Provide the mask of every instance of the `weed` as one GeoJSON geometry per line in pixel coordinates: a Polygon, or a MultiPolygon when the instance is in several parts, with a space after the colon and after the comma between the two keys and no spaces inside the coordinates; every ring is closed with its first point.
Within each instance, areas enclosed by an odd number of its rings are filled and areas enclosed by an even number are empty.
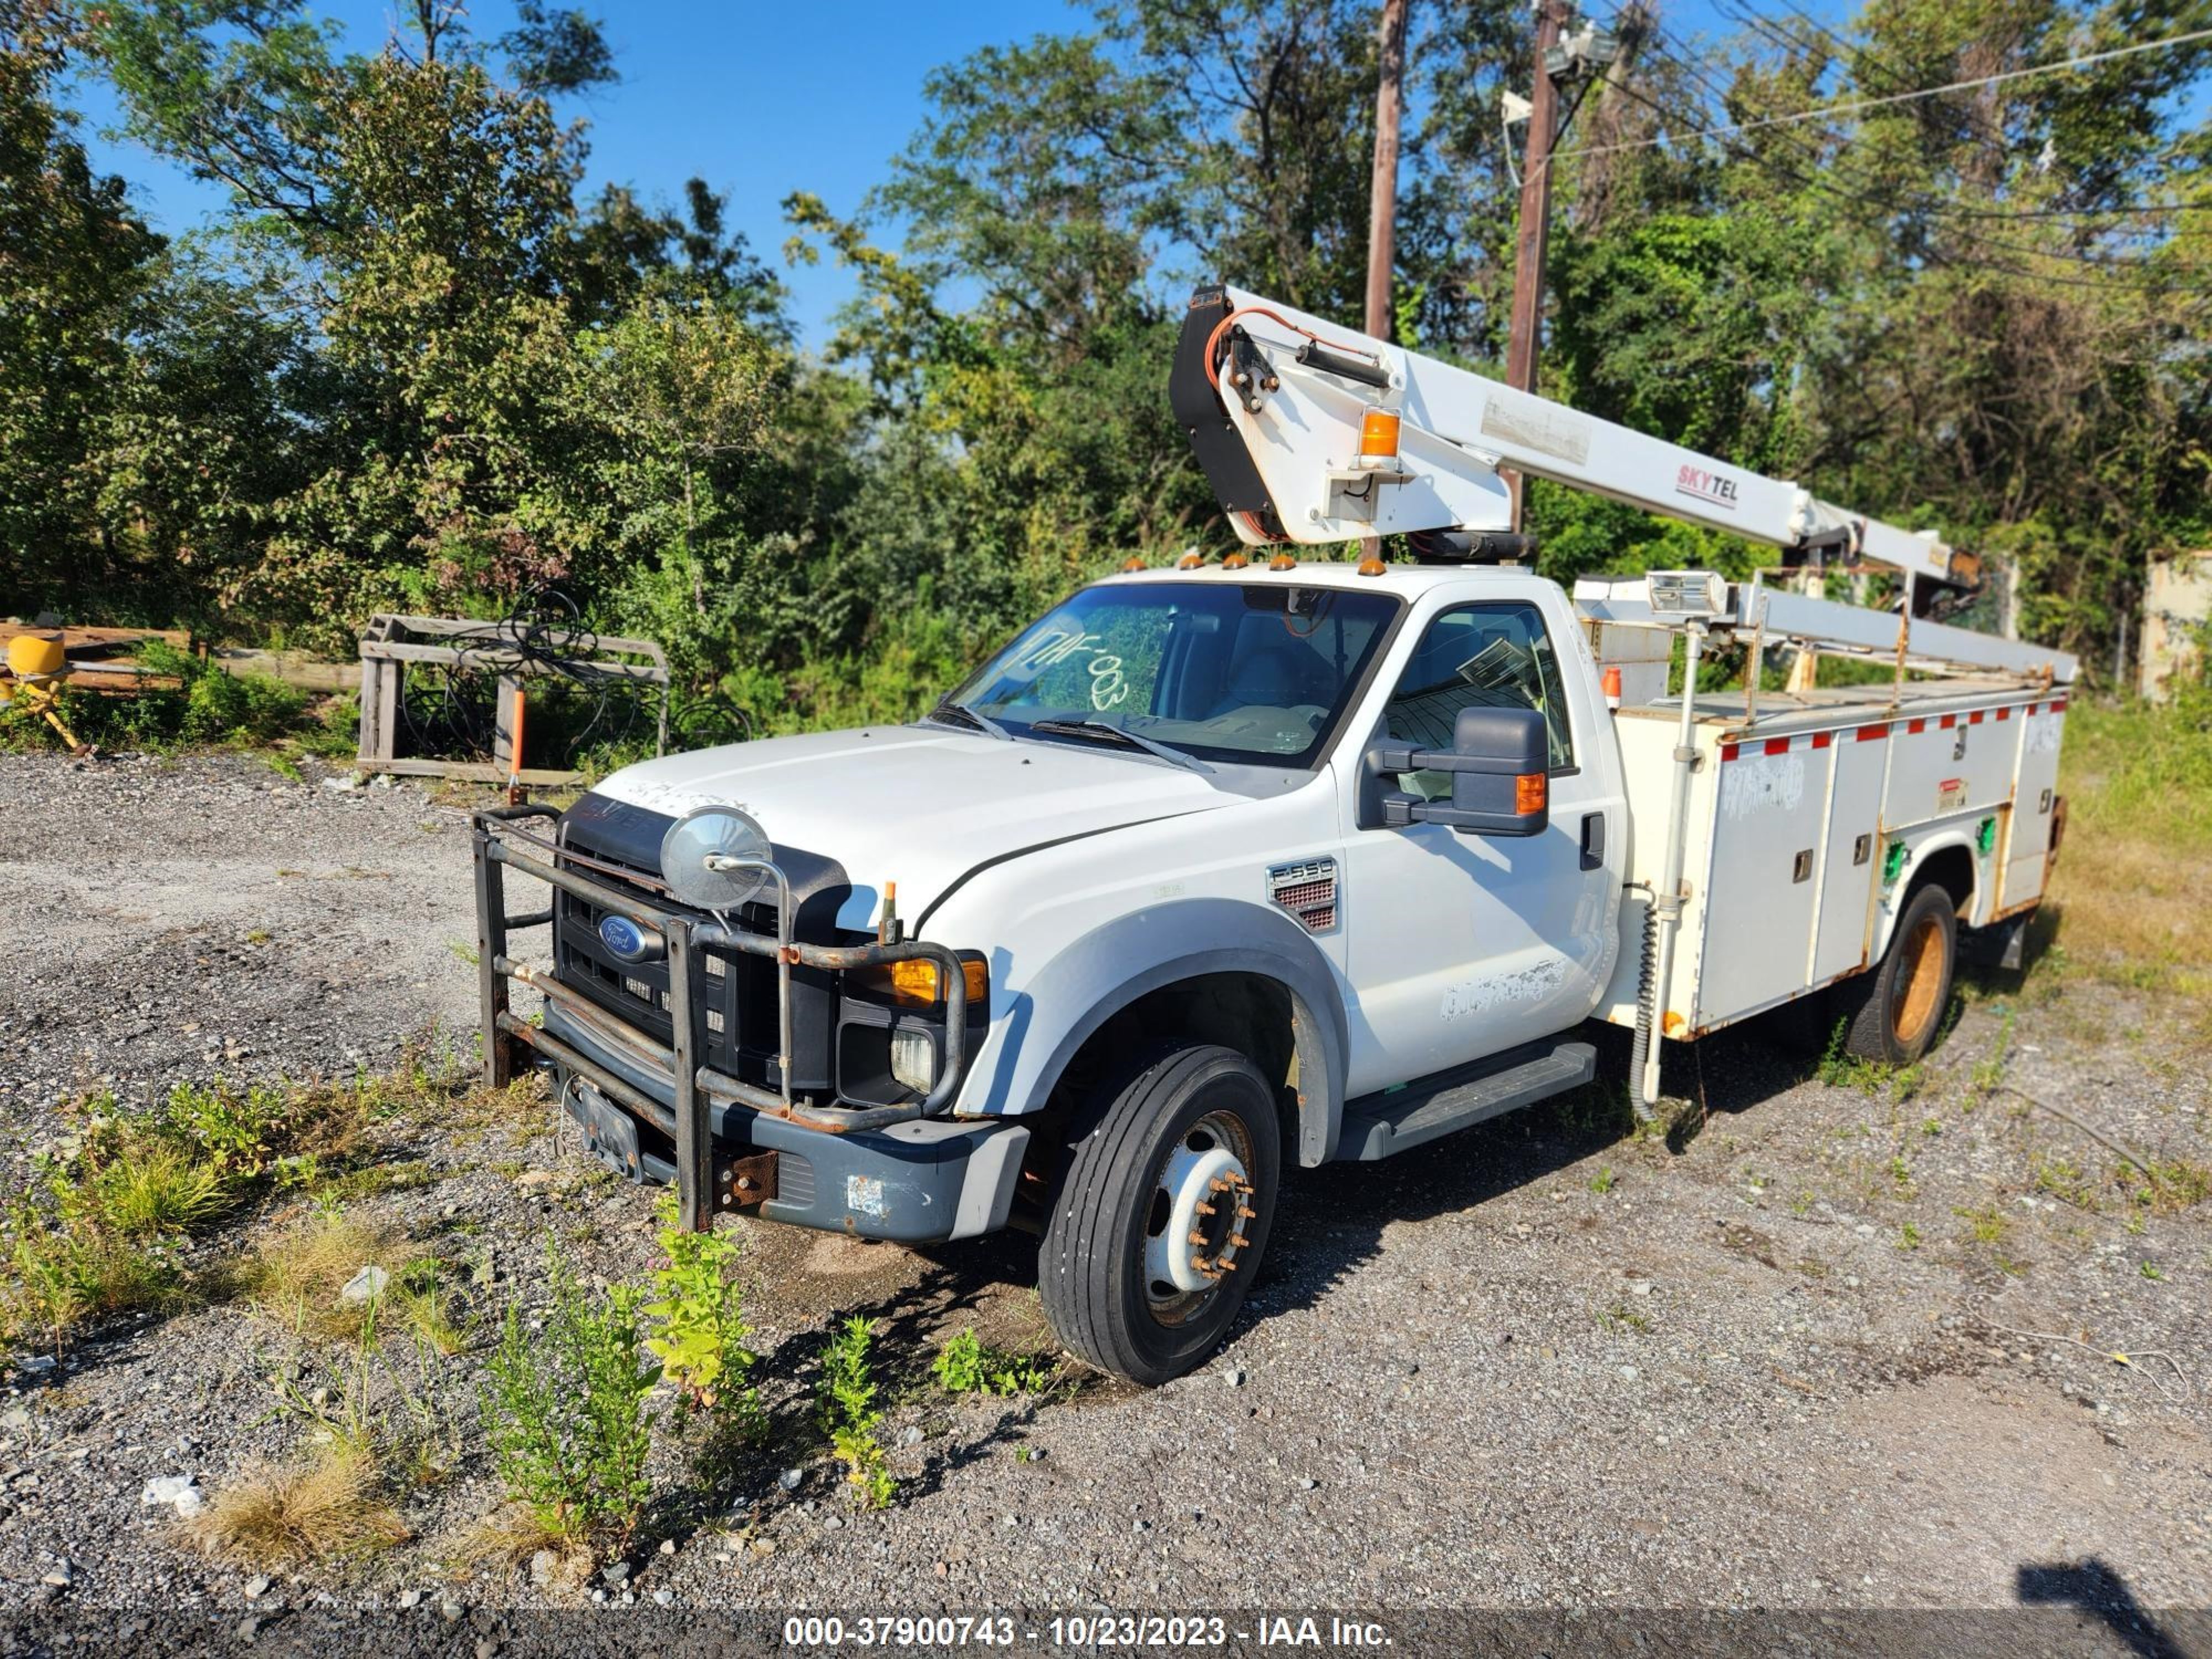
{"type": "Polygon", "coordinates": [[[1920,1127],[1920,1133],[1926,1138],[1936,1138],[1941,1136],[1943,1132],[1942,1124],[1937,1117],[1931,1115],[1923,1119],[1920,1127]]]}
{"type": "Polygon", "coordinates": [[[1596,1315],[1596,1322],[1601,1328],[1610,1331],[1626,1331],[1648,1335],[1653,1328],[1651,1320],[1646,1316],[1631,1310],[1623,1303],[1615,1303],[1610,1309],[1596,1315]]]}
{"type": "Polygon", "coordinates": [[[1978,1244],[1995,1246],[2005,1243],[2010,1225],[2003,1215],[1993,1206],[1977,1210],[1954,1209],[1954,1213],[1968,1223],[1967,1237],[1970,1242],[1978,1244]]]}
{"type": "Polygon", "coordinates": [[[397,1515],[379,1494],[380,1477],[373,1462],[357,1449],[340,1440],[306,1461],[281,1468],[258,1469],[218,1492],[207,1511],[191,1524],[191,1534],[206,1554],[244,1566],[302,1564],[349,1559],[401,1543],[410,1535],[397,1515]]]}
{"type": "Polygon", "coordinates": [[[952,1394],[983,1394],[1004,1396],[1048,1392],[1057,1379],[1057,1371],[1037,1357],[1000,1351],[982,1344],[971,1328],[955,1335],[944,1343],[932,1365],[932,1373],[940,1388],[952,1394]]]}
{"type": "Polygon", "coordinates": [[[467,966],[473,968],[479,964],[479,952],[476,946],[459,941],[448,941],[447,947],[450,953],[467,966]]]}
{"type": "Polygon", "coordinates": [[[1815,1071],[1816,1079],[1829,1087],[1849,1088],[1875,1098],[1909,1099],[1917,1092],[1923,1078],[1923,1069],[1917,1064],[1899,1068],[1852,1054],[1845,1049],[1849,1022],[1839,1020],[1833,1029],[1815,1071]]]}
{"type": "Polygon", "coordinates": [[[1978,1103],[1996,1090],[2002,1082],[2017,1014],[2015,1008],[2007,1006],[2002,1008],[1999,1028],[1990,1054],[1973,1066],[1970,1078],[1970,1103],[1978,1103]]]}
{"type": "Polygon", "coordinates": [[[483,1410],[495,1462],[510,1498],[524,1504],[540,1527],[574,1541],[604,1532],[626,1538],[639,1521],[649,1488],[645,1466],[651,1438],[644,1398],[659,1379],[659,1368],[639,1359],[638,1292],[628,1287],[611,1287],[600,1297],[591,1297],[550,1242],[547,1255],[549,1302],[540,1330],[526,1328],[519,1307],[510,1307],[499,1344],[489,1359],[483,1410]]]}
{"type": "Polygon", "coordinates": [[[106,1159],[94,1166],[76,1204],[64,1200],[64,1214],[91,1210],[125,1237],[138,1240],[182,1233],[212,1221],[233,1202],[219,1168],[194,1158],[189,1149],[157,1139],[133,1152],[106,1159]]]}
{"type": "Polygon", "coordinates": [[[746,1379],[757,1357],[745,1346],[750,1334],[734,1271],[742,1247],[731,1233],[694,1232],[679,1226],[677,1195],[671,1188],[659,1202],[659,1242],[667,1261],[653,1273],[653,1299],[641,1310],[655,1328],[644,1345],[661,1363],[662,1376],[672,1383],[688,1409],[712,1413],[722,1422],[746,1434],[765,1427],[757,1391],[746,1379]]]}
{"type": "Polygon", "coordinates": [[[1900,1154],[1892,1157],[1886,1167],[1892,1182],[1900,1195],[1909,1196],[1912,1189],[1912,1181],[1911,1167],[1906,1159],[1900,1154]]]}
{"type": "Polygon", "coordinates": [[[2146,1259],[2139,1261],[2139,1271],[2142,1277],[2147,1280],[2156,1281],[2162,1280],[2165,1276],[2162,1271],[2152,1261],[2146,1259]]]}
{"type": "Polygon", "coordinates": [[[1588,1183],[1589,1190],[1594,1194],[1603,1195],[1613,1190],[1616,1183],[1616,1178],[1611,1167],[1603,1167],[1588,1183]]]}
{"type": "Polygon", "coordinates": [[[256,945],[264,945],[270,943],[273,936],[270,930],[264,928],[254,928],[247,932],[244,937],[246,943],[256,945]]]}
{"type": "Polygon", "coordinates": [[[1920,1231],[1913,1223],[1906,1222],[1901,1226],[1899,1248],[1910,1251],[1918,1249],[1922,1242],[1920,1231]]]}
{"type": "Polygon", "coordinates": [[[824,1347],[817,1392],[817,1421],[866,1507],[880,1510],[890,1505],[896,1484],[885,1466],[887,1455],[873,1433],[883,1415],[873,1405],[878,1390],[871,1373],[870,1352],[873,1333],[872,1322],[856,1315],[847,1319],[824,1347]]]}
{"type": "Polygon", "coordinates": [[[2194,1206],[2212,1196],[2212,1166],[2182,1158],[2151,1161],[2155,1180],[2148,1177],[2131,1165],[2121,1164],[2114,1176],[2138,1208],[2157,1214],[2172,1213],[2194,1206]]]}
{"type": "Polygon", "coordinates": [[[362,1342],[377,1297],[348,1302],[341,1292],[365,1268],[374,1267],[387,1275],[385,1295],[403,1281],[424,1255],[424,1249],[392,1227],[362,1223],[336,1211],[311,1215],[278,1235],[239,1269],[239,1286],[252,1304],[295,1332],[362,1342]]]}

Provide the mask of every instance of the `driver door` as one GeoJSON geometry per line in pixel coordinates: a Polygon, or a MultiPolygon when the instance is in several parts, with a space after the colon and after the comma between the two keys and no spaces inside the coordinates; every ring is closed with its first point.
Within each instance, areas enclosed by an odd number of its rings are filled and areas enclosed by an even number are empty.
{"type": "MultiPolygon", "coordinates": [[[[1583,654],[1563,665],[1540,605],[1529,599],[1450,604],[1429,619],[1390,692],[1382,721],[1394,742],[1448,750],[1459,708],[1476,705],[1534,708],[1545,714],[1549,743],[1549,826],[1534,837],[1490,837],[1429,823],[1383,829],[1375,811],[1358,811],[1347,840],[1346,907],[1350,981],[1358,990],[1349,1088],[1354,1096],[1443,1071],[1578,1024],[1594,1008],[1613,966],[1626,805],[1591,725],[1597,708],[1583,654]]],[[[1428,799],[1449,798],[1449,775],[1412,772],[1382,782],[1428,799]]]]}

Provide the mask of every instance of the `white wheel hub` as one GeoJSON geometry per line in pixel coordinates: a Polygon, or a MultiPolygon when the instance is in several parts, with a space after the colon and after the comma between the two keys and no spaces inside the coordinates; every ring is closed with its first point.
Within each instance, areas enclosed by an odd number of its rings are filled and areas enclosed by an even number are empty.
{"type": "Polygon", "coordinates": [[[1171,1149],[1158,1177],[1158,1188],[1167,1200],[1165,1224],[1146,1237],[1146,1271],[1148,1283],[1170,1285],[1186,1295],[1212,1290],[1234,1267],[1245,1242],[1244,1227],[1254,1213],[1249,1203],[1253,1189],[1245,1165],[1225,1146],[1217,1142],[1200,1149],[1185,1141],[1171,1149]]]}

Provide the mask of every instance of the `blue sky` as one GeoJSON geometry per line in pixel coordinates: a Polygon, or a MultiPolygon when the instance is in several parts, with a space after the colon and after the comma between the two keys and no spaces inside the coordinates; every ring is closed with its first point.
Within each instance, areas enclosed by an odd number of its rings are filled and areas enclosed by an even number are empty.
{"type": "MultiPolygon", "coordinates": [[[[831,264],[787,268],[780,252],[787,233],[778,204],[792,190],[811,190],[838,213],[850,213],[907,143],[924,115],[923,82],[930,70],[987,46],[1081,24],[1088,10],[1055,0],[963,0],[957,5],[884,0],[805,0],[773,5],[702,0],[582,0],[605,19],[623,77],[621,84],[568,102],[567,112],[591,122],[590,185],[619,180],[650,200],[678,201],[684,179],[696,172],[729,198],[732,222],[789,283],[803,343],[819,346],[850,281],[831,264]]],[[[102,85],[83,84],[76,94],[96,164],[132,181],[139,204],[158,228],[176,234],[201,224],[222,205],[222,194],[137,148],[100,137],[116,119],[115,102],[102,85]]],[[[396,15],[389,0],[318,0],[314,10],[341,23],[353,47],[374,50],[392,33],[396,15]]],[[[1665,7],[1668,27],[1679,38],[1719,31],[1706,0],[1665,7]]],[[[476,0],[470,16],[479,36],[493,38],[513,24],[513,0],[476,0]]],[[[1808,8],[1832,19],[1846,9],[1834,0],[1808,8]]]]}

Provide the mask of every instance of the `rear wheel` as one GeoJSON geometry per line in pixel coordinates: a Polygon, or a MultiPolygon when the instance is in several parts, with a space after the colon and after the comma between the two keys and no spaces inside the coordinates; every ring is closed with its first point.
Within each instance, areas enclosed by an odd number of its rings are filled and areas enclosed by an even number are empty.
{"type": "Polygon", "coordinates": [[[1163,1383],[1202,1363],[1221,1340],[1241,1305],[1267,1242],[1279,1182],[1279,1132],[1273,1094],[1251,1061],[1228,1048],[1206,1044],[1181,1049],[1147,1066],[1103,1104],[1076,1140],[1040,1254],[1040,1293],[1054,1330],[1072,1352],[1100,1369],[1147,1386],[1163,1383]]]}
{"type": "Polygon", "coordinates": [[[1931,1046],[1949,1000],[1957,954],[1956,902],[1946,889],[1932,882],[1916,890],[1908,899],[1881,965],[1843,988],[1849,1019],[1844,1047],[1855,1056],[1891,1065],[1907,1065],[1920,1058],[1931,1046]]]}

